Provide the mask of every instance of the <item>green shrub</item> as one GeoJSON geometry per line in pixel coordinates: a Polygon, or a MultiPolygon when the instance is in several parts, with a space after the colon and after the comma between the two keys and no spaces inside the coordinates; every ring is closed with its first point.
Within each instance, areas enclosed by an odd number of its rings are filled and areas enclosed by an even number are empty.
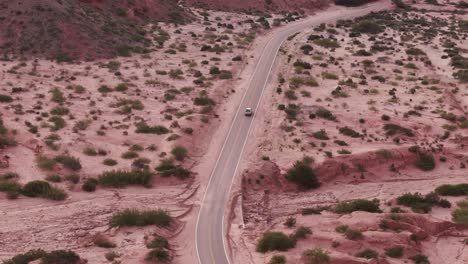
{"type": "Polygon", "coordinates": [[[54,102],[59,103],[63,103],[65,100],[65,98],[62,92],[57,88],[53,88],[51,91],[52,95],[51,100],[54,102]]]}
{"type": "Polygon", "coordinates": [[[0,192],[19,192],[21,189],[21,185],[18,183],[14,181],[4,180],[0,180],[0,192]]]}
{"type": "Polygon", "coordinates": [[[331,49],[335,48],[339,48],[340,46],[340,45],[336,39],[329,38],[325,39],[326,38],[323,38],[314,40],[314,41],[315,44],[325,48],[331,49]]]}
{"type": "Polygon", "coordinates": [[[66,125],[66,121],[62,118],[59,116],[53,116],[49,118],[49,122],[53,123],[53,125],[50,129],[53,131],[57,131],[65,127],[66,125]]]}
{"type": "Polygon", "coordinates": [[[362,238],[363,236],[361,231],[353,229],[348,228],[345,232],[344,234],[347,239],[352,240],[358,240],[362,238]]]}
{"type": "Polygon", "coordinates": [[[330,257],[328,253],[324,250],[320,248],[313,248],[315,249],[310,249],[303,252],[303,256],[306,262],[306,263],[317,264],[321,264],[330,263],[330,257]]]}
{"type": "Polygon", "coordinates": [[[333,115],[328,109],[324,108],[319,108],[315,113],[318,117],[326,119],[331,121],[335,121],[336,120],[336,116],[333,115]]]}
{"type": "Polygon", "coordinates": [[[292,248],[296,245],[295,244],[294,240],[289,237],[288,236],[281,232],[275,232],[269,231],[271,232],[265,232],[262,236],[258,241],[256,248],[257,253],[258,252],[265,253],[269,251],[273,251],[275,250],[282,251],[286,251],[291,248],[292,248]]]}
{"type": "Polygon", "coordinates": [[[140,155],[136,152],[132,151],[127,151],[123,153],[122,152],[121,158],[126,159],[133,159],[138,157],[140,155]]]}
{"type": "Polygon", "coordinates": [[[435,192],[440,195],[453,196],[457,196],[468,195],[468,183],[464,184],[458,184],[454,185],[446,184],[439,186],[435,189],[435,192]]]}
{"type": "Polygon", "coordinates": [[[146,255],[145,260],[158,263],[163,262],[168,262],[170,258],[169,252],[167,250],[158,248],[152,250],[146,255]]]}
{"type": "Polygon", "coordinates": [[[83,154],[87,155],[88,156],[96,156],[98,153],[94,148],[88,147],[83,150],[83,154]]]}
{"type": "Polygon", "coordinates": [[[336,205],[334,209],[335,212],[339,214],[346,214],[351,213],[355,211],[363,211],[375,213],[380,213],[382,212],[379,207],[379,200],[375,199],[373,200],[357,199],[352,201],[346,202],[341,202],[336,205]]]}
{"type": "Polygon", "coordinates": [[[159,227],[167,227],[171,224],[172,220],[171,216],[166,211],[161,209],[141,211],[137,209],[126,209],[116,213],[111,217],[110,222],[111,227],[136,226],[142,226],[155,225],[159,227]]]}
{"type": "Polygon", "coordinates": [[[104,248],[115,248],[116,246],[116,244],[111,241],[106,237],[102,235],[96,235],[93,240],[93,242],[96,246],[104,248]]]}
{"type": "Polygon", "coordinates": [[[282,255],[274,255],[276,256],[272,256],[272,257],[268,263],[269,264],[286,264],[286,257],[282,255]]]}
{"type": "Polygon", "coordinates": [[[384,28],[375,21],[369,20],[362,20],[352,26],[352,31],[360,33],[373,34],[378,34],[384,31],[384,28]]]}
{"type": "Polygon", "coordinates": [[[67,155],[59,155],[54,158],[55,161],[62,164],[64,167],[74,171],[77,171],[81,169],[82,167],[79,159],[70,155],[66,154],[67,155]]]}
{"type": "Polygon", "coordinates": [[[53,115],[60,115],[60,116],[69,114],[69,109],[65,107],[59,106],[54,107],[50,112],[53,115]]]}
{"type": "Polygon", "coordinates": [[[452,220],[455,222],[464,224],[468,224],[468,209],[466,208],[458,208],[452,212],[452,220]]]}
{"type": "Polygon", "coordinates": [[[113,166],[117,165],[118,162],[117,161],[113,159],[108,158],[103,160],[103,164],[107,166],[113,166]]]}
{"type": "Polygon", "coordinates": [[[336,227],[335,230],[335,231],[339,233],[343,233],[343,234],[350,228],[346,225],[340,225],[336,227]]]}
{"type": "Polygon", "coordinates": [[[55,182],[57,183],[62,181],[62,179],[60,175],[48,175],[46,178],[46,180],[51,182],[55,182]]]}
{"type": "Polygon", "coordinates": [[[68,181],[72,183],[77,184],[80,180],[80,176],[76,174],[72,173],[72,174],[65,175],[64,179],[67,181],[68,181]]]}
{"type": "Polygon", "coordinates": [[[287,171],[286,179],[295,183],[301,188],[306,189],[312,189],[320,187],[320,183],[315,172],[311,166],[307,162],[303,161],[296,161],[293,167],[287,171]]]}
{"type": "Polygon", "coordinates": [[[74,252],[69,250],[57,250],[46,254],[46,255],[42,257],[41,264],[77,264],[80,260],[80,256],[74,252]]]}
{"type": "Polygon", "coordinates": [[[308,235],[312,234],[312,232],[310,228],[301,226],[296,229],[293,234],[291,234],[290,238],[296,241],[299,239],[303,239],[307,237],[308,235]]]}
{"type": "Polygon", "coordinates": [[[21,254],[19,254],[8,260],[1,262],[4,264],[27,264],[33,261],[38,260],[45,256],[47,252],[41,249],[32,249],[34,250],[29,250],[28,252],[21,254]]]}
{"type": "Polygon", "coordinates": [[[397,203],[400,205],[404,205],[412,208],[414,212],[422,213],[426,213],[431,212],[432,206],[436,205],[444,207],[451,207],[450,203],[446,200],[439,198],[437,194],[433,193],[430,193],[424,196],[417,192],[415,193],[406,193],[402,195],[397,198],[397,203]]]}
{"type": "Polygon", "coordinates": [[[434,157],[429,153],[419,152],[419,158],[420,159],[416,160],[415,165],[416,167],[423,171],[429,171],[434,169],[435,167],[436,166],[434,157]]]}
{"type": "Polygon", "coordinates": [[[404,250],[403,246],[396,246],[392,247],[385,249],[385,254],[390,257],[395,258],[401,258],[403,256],[404,250]]]}
{"type": "Polygon", "coordinates": [[[425,255],[420,254],[416,254],[418,255],[415,255],[409,258],[416,264],[430,264],[429,260],[428,259],[425,255]]]}
{"type": "Polygon", "coordinates": [[[411,129],[405,128],[395,124],[387,123],[389,124],[385,124],[383,128],[386,132],[386,135],[391,136],[401,133],[407,136],[412,137],[414,136],[413,131],[412,133],[411,129]]]}
{"type": "Polygon", "coordinates": [[[95,191],[98,184],[98,181],[96,179],[92,178],[88,178],[84,183],[82,186],[82,190],[86,191],[87,192],[93,192],[95,191]]]}
{"type": "Polygon", "coordinates": [[[128,88],[127,84],[123,83],[119,84],[114,88],[114,90],[119,92],[123,92],[127,90],[128,90],[128,88]]]}
{"type": "Polygon", "coordinates": [[[138,125],[137,126],[136,133],[149,134],[155,134],[159,135],[166,134],[170,132],[166,127],[158,125],[154,126],[149,126],[145,124],[140,124],[138,125]]]}
{"type": "Polygon", "coordinates": [[[378,252],[374,250],[370,249],[367,248],[359,252],[355,255],[356,257],[370,259],[379,257],[378,256],[378,252]]]}
{"type": "Polygon", "coordinates": [[[327,72],[322,72],[322,74],[321,74],[324,79],[338,80],[338,76],[336,74],[327,72]]]}
{"type": "Polygon", "coordinates": [[[184,179],[189,177],[191,173],[190,171],[186,169],[179,165],[175,165],[172,159],[165,159],[160,162],[160,164],[156,167],[156,171],[160,173],[162,177],[165,177],[174,176],[180,179],[184,179]]]}
{"type": "Polygon", "coordinates": [[[320,207],[309,208],[305,208],[301,209],[301,214],[303,215],[320,214],[321,214],[322,211],[327,210],[330,208],[327,206],[318,206],[320,207]]]}
{"type": "Polygon", "coordinates": [[[185,147],[181,146],[176,146],[171,150],[171,154],[175,157],[174,158],[179,161],[183,161],[187,155],[187,149],[185,147]]]}
{"type": "Polygon", "coordinates": [[[152,239],[149,243],[146,244],[147,248],[169,248],[169,243],[167,239],[161,236],[156,236],[156,237],[152,239]]]}
{"type": "Polygon", "coordinates": [[[9,103],[13,101],[13,98],[11,96],[0,94],[0,103],[9,103]]]}
{"type": "Polygon", "coordinates": [[[361,134],[352,129],[348,127],[341,127],[340,129],[339,127],[339,132],[344,135],[355,138],[361,137],[361,134]]]}
{"type": "Polygon", "coordinates": [[[323,129],[322,129],[318,131],[313,133],[312,136],[317,139],[322,140],[329,140],[329,138],[325,130],[323,129]]]}
{"type": "Polygon", "coordinates": [[[153,175],[151,172],[143,170],[134,170],[130,171],[118,170],[111,171],[105,172],[99,175],[97,179],[99,184],[105,187],[112,187],[121,188],[130,185],[138,185],[149,186],[153,175]]]}
{"type": "Polygon", "coordinates": [[[47,157],[43,156],[39,156],[36,158],[36,162],[39,168],[46,170],[53,170],[55,166],[56,162],[54,159],[51,159],[47,157]]]}
{"type": "Polygon", "coordinates": [[[38,181],[33,181],[29,182],[22,187],[21,192],[24,195],[30,197],[40,197],[53,200],[63,200],[67,197],[66,193],[62,190],[52,186],[48,183],[48,182],[36,180],[38,181]]]}
{"type": "Polygon", "coordinates": [[[215,103],[212,99],[205,96],[201,96],[203,97],[198,97],[194,99],[194,104],[198,106],[211,106],[215,105],[215,103]]]}

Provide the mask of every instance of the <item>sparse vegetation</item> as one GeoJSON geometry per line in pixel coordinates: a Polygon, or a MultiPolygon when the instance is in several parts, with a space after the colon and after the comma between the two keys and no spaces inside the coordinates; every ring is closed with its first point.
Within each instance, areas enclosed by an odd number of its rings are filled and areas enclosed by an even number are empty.
{"type": "Polygon", "coordinates": [[[110,226],[114,227],[135,226],[142,226],[155,225],[159,227],[168,227],[173,221],[170,215],[166,211],[161,209],[151,210],[126,209],[116,213],[111,217],[110,222],[110,226]]]}
{"type": "Polygon", "coordinates": [[[256,248],[257,251],[261,253],[265,253],[269,251],[273,251],[275,250],[282,251],[286,251],[291,248],[295,246],[295,242],[288,236],[281,232],[275,232],[271,231],[269,232],[265,232],[262,236],[258,241],[256,248]]]}
{"type": "Polygon", "coordinates": [[[150,184],[153,175],[150,171],[138,170],[127,171],[121,170],[115,170],[111,171],[105,172],[98,176],[97,180],[99,184],[105,187],[111,187],[122,188],[129,185],[142,185],[148,187],[150,184]]]}
{"type": "Polygon", "coordinates": [[[292,168],[288,170],[286,175],[286,179],[295,183],[301,188],[306,189],[311,189],[320,187],[320,183],[315,172],[308,162],[304,160],[300,161],[297,161],[292,168]]]}

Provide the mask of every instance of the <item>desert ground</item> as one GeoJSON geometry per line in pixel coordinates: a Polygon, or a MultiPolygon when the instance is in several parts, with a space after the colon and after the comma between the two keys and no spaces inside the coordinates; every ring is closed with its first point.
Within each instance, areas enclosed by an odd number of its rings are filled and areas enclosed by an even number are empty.
{"type": "MultiPolygon", "coordinates": [[[[265,23],[272,24],[274,19],[283,19],[281,14],[256,23],[257,17],[250,15],[193,9],[196,22],[180,26],[163,23],[148,25],[145,29],[153,38],[152,51],[146,54],[126,56],[109,60],[73,63],[59,63],[48,60],[7,57],[0,64],[2,111],[2,160],[0,172],[2,179],[0,210],[3,219],[0,231],[0,259],[5,260],[17,254],[38,248],[48,251],[56,249],[73,250],[90,263],[134,263],[143,261],[150,250],[145,246],[156,237],[163,237],[170,241],[167,247],[168,261],[184,256],[185,243],[192,244],[181,232],[193,235],[184,226],[194,218],[193,206],[199,195],[197,191],[209,174],[209,167],[200,161],[213,159],[205,155],[216,131],[223,128],[221,117],[226,115],[243,89],[235,89],[249,71],[247,59],[254,59],[254,52],[261,41],[254,45],[253,40],[269,31],[265,23]],[[171,217],[170,224],[157,227],[115,227],[110,222],[110,217],[126,209],[161,210],[171,217]],[[37,188],[53,189],[52,193],[39,193],[24,195],[17,190],[33,184],[37,188]],[[113,180],[104,184],[98,179],[107,173],[113,177],[129,176],[132,180],[113,180]],[[149,172],[144,175],[131,174],[141,170],[149,172]]],[[[288,14],[289,19],[297,19],[300,15],[288,14]]],[[[187,254],[189,259],[194,259],[193,255],[187,254]]]]}
{"type": "MultiPolygon", "coordinates": [[[[401,6],[352,20],[320,25],[290,37],[281,48],[259,108],[255,109],[254,120],[233,186],[227,212],[227,237],[232,263],[414,263],[457,264],[468,263],[467,188],[456,184],[467,184],[467,95],[468,10],[458,0],[439,1],[398,1],[401,6]],[[281,238],[282,247],[262,246],[269,233],[281,238]],[[462,188],[457,194],[437,188],[446,183],[450,190],[462,188]]],[[[201,1],[189,1],[192,22],[184,25],[159,22],[142,27],[151,40],[148,52],[138,53],[123,49],[119,57],[89,61],[61,61],[5,54],[0,62],[0,201],[0,261],[14,264],[33,255],[50,258],[54,250],[65,250],[76,263],[197,263],[194,234],[198,210],[216,158],[264,45],[280,25],[302,19],[308,15],[327,16],[327,11],[348,9],[319,1],[306,7],[309,12],[293,12],[295,7],[307,4],[297,0],[294,7],[277,0],[276,5],[289,11],[271,15],[246,13],[239,1],[231,1],[233,12],[217,11],[227,6],[216,0],[209,3],[214,10],[204,10],[201,1]]],[[[252,7],[263,5],[258,1],[252,1],[252,7]]]]}
{"type": "Polygon", "coordinates": [[[452,49],[460,48],[459,56],[463,57],[468,46],[466,26],[467,14],[450,2],[439,5],[418,2],[409,10],[400,9],[372,14],[352,21],[339,21],[335,24],[322,25],[296,35],[284,44],[261,105],[242,160],[243,168],[242,176],[238,178],[232,196],[234,211],[231,215],[230,240],[235,263],[290,263],[430,263],[468,263],[466,224],[454,223],[452,212],[466,203],[466,196],[437,196],[435,200],[446,199],[451,206],[433,204],[434,208],[425,210],[404,203],[402,196],[409,193],[420,198],[432,192],[440,185],[466,183],[466,137],[467,83],[456,73],[465,67],[457,64],[458,57],[451,53],[452,49]],[[260,242],[269,232],[280,232],[293,240],[291,249],[272,250],[260,242]],[[372,203],[374,198],[379,210],[351,210],[357,198],[372,203]],[[319,183],[303,178],[292,178],[306,167],[313,169],[319,183]],[[353,232],[358,233],[358,238],[347,236],[353,232]]]}

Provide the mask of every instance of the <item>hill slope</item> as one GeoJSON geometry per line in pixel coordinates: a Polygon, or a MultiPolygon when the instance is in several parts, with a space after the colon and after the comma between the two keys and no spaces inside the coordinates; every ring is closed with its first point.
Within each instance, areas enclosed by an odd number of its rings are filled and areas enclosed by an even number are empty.
{"type": "Polygon", "coordinates": [[[144,32],[140,26],[146,23],[154,21],[174,21],[183,22],[185,17],[183,9],[177,5],[176,1],[152,0],[56,0],[43,0],[35,1],[13,0],[0,2],[0,53],[9,53],[44,56],[49,58],[58,57],[62,59],[74,58],[89,59],[109,57],[128,46],[141,48],[145,46],[144,32]]]}

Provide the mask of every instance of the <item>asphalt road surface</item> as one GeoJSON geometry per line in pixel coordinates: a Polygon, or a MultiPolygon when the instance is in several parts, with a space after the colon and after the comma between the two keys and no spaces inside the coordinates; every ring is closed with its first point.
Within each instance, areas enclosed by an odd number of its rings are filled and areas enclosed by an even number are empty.
{"type": "Polygon", "coordinates": [[[274,65],[278,51],[284,41],[293,34],[320,24],[333,22],[339,19],[347,19],[364,15],[372,11],[387,9],[391,7],[389,1],[375,3],[363,8],[338,11],[327,11],[327,15],[313,16],[302,21],[276,29],[265,46],[260,58],[256,64],[251,80],[233,120],[232,124],[211,175],[201,206],[196,227],[196,246],[200,264],[230,264],[229,250],[225,247],[224,224],[224,216],[233,178],[236,173],[238,164],[252,123],[255,119],[255,115],[264,89],[270,77],[270,72],[274,65]],[[254,111],[254,117],[245,117],[244,112],[247,107],[251,107],[254,111]]]}

